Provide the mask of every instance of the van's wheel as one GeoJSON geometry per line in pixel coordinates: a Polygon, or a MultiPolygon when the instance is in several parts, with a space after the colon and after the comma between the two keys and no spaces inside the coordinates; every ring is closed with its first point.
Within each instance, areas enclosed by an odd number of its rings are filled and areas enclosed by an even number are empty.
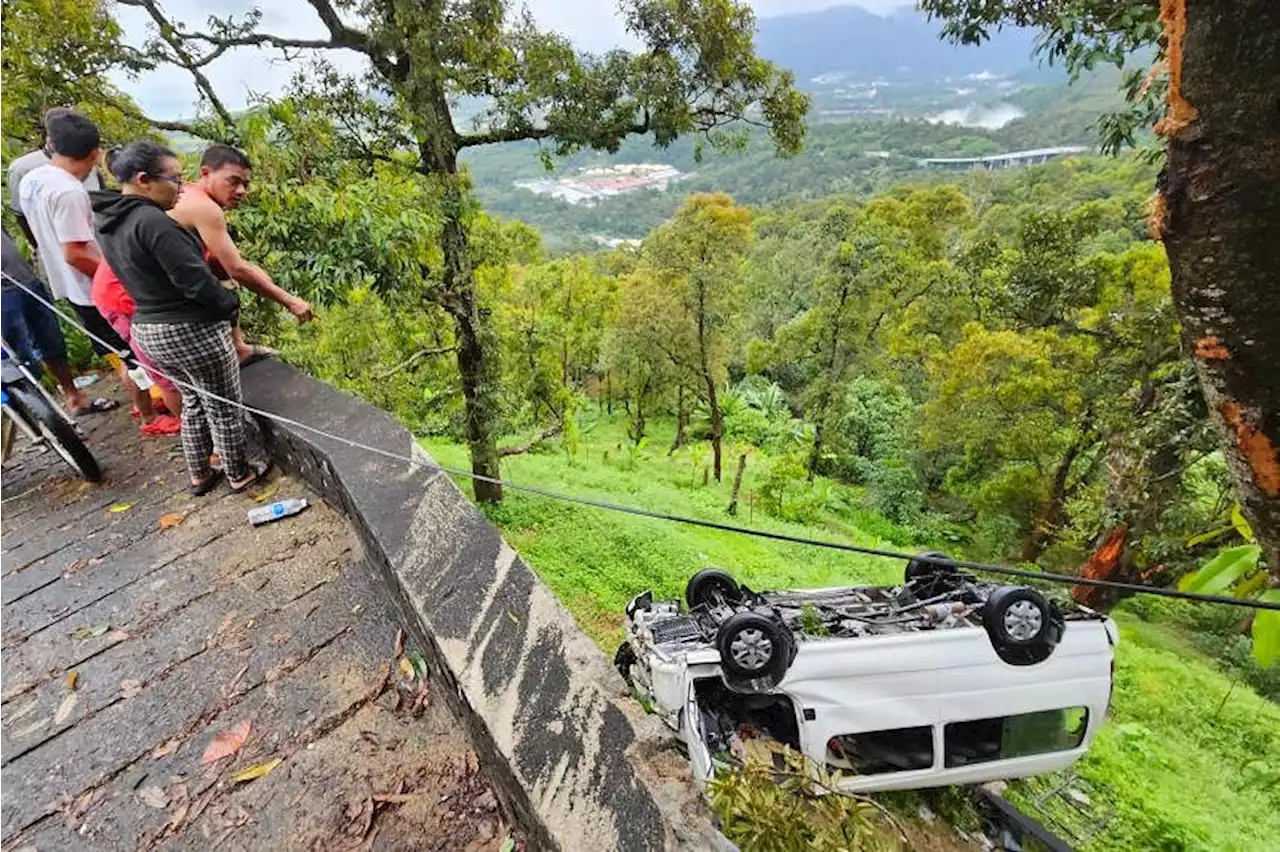
{"type": "Polygon", "coordinates": [[[613,660],[613,664],[629,688],[634,686],[631,673],[631,667],[639,660],[630,642],[624,641],[617,650],[613,660]]]}
{"type": "Polygon", "coordinates": [[[745,611],[735,613],[720,626],[716,638],[716,646],[720,655],[722,669],[731,682],[757,681],[765,680],[772,684],[780,680],[793,660],[795,650],[794,639],[786,626],[775,619],[757,612],[745,611]]]}
{"type": "Polygon", "coordinates": [[[958,570],[947,553],[934,551],[922,553],[917,557],[910,560],[905,568],[904,580],[909,583],[922,577],[938,575],[956,575],[958,570]],[[936,562],[932,561],[924,561],[921,557],[941,560],[936,562]]]}
{"type": "Polygon", "coordinates": [[[726,603],[739,603],[743,597],[741,587],[728,572],[720,569],[705,569],[696,573],[687,583],[685,598],[689,608],[726,603]]]}
{"type": "Polygon", "coordinates": [[[904,572],[904,581],[913,594],[919,599],[931,598],[955,592],[963,586],[965,578],[946,553],[936,551],[923,553],[909,561],[904,572]],[[925,561],[919,557],[930,557],[941,561],[925,561]]]}
{"type": "Polygon", "coordinates": [[[1053,605],[1039,592],[1032,588],[1013,586],[1001,586],[992,591],[984,605],[982,613],[983,622],[995,650],[1007,662],[1017,665],[1027,665],[1037,663],[1048,657],[1060,639],[1064,626],[1061,616],[1053,605]]]}

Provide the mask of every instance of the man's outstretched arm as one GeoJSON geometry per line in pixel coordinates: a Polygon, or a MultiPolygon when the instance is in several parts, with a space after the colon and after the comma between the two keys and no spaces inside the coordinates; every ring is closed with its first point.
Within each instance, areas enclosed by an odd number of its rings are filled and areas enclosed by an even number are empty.
{"type": "Polygon", "coordinates": [[[225,215],[214,203],[199,206],[191,218],[211,256],[231,278],[263,297],[279,303],[302,322],[311,320],[311,304],[276,285],[268,273],[257,265],[244,259],[239,252],[227,229],[225,215]]]}

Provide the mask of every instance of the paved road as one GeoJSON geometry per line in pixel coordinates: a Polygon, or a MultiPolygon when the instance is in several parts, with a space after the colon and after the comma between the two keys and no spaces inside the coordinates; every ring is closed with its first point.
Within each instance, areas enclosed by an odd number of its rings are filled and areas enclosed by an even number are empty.
{"type": "MultiPolygon", "coordinates": [[[[344,518],[322,503],[275,524],[252,529],[244,518],[253,501],[222,488],[201,499],[185,494],[182,464],[172,439],[141,439],[124,409],[81,419],[91,447],[109,473],[106,483],[93,487],[69,478],[53,454],[23,453],[3,470],[3,703],[2,710],[3,849],[10,850],[254,849],[309,850],[382,849],[497,850],[508,832],[493,795],[458,724],[423,680],[407,676],[396,652],[398,623],[344,518]],[[215,761],[203,760],[216,737],[245,729],[248,737],[235,753],[215,761]],[[237,774],[278,761],[266,776],[236,781],[237,774]]],[[[278,496],[310,496],[302,484],[282,477],[278,496]]]]}

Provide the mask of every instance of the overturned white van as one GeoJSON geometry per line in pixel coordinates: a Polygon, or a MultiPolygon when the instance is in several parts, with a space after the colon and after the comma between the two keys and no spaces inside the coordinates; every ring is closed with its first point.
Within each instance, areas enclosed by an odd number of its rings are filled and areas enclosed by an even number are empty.
{"type": "Polygon", "coordinates": [[[802,753],[813,765],[839,771],[841,788],[849,792],[919,788],[1021,777],[1066,768],[1084,753],[1104,720],[1111,691],[1116,626],[1107,618],[1078,605],[1061,609],[1032,587],[989,585],[959,571],[941,554],[923,554],[908,565],[904,585],[755,593],[718,569],[699,572],[689,581],[685,601],[655,601],[649,592],[632,599],[626,614],[626,639],[614,661],[637,695],[671,727],[687,748],[695,780],[704,784],[719,767],[731,768],[745,756],[751,740],[764,740],[802,753]]]}

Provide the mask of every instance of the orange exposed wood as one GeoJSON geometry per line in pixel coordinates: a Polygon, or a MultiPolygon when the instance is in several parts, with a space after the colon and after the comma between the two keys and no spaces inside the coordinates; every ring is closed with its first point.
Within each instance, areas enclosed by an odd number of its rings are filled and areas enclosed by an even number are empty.
{"type": "Polygon", "coordinates": [[[1224,344],[1214,335],[1208,335],[1197,340],[1194,349],[1195,355],[1200,358],[1210,360],[1229,360],[1231,356],[1230,352],[1224,344]]]}
{"type": "MultiPolygon", "coordinates": [[[[1078,573],[1080,577],[1090,579],[1109,579],[1115,570],[1126,544],[1128,530],[1126,525],[1120,524],[1110,530],[1078,573]]],[[[1072,592],[1073,598],[1081,604],[1090,605],[1100,590],[1089,586],[1074,586],[1072,592]]]]}
{"type": "Polygon", "coordinates": [[[1198,117],[1198,110],[1181,94],[1183,43],[1186,32],[1186,0],[1161,0],[1161,10],[1159,19],[1163,25],[1166,42],[1166,57],[1169,73],[1169,84],[1167,96],[1168,109],[1165,116],[1155,125],[1155,132],[1160,135],[1174,135],[1198,117]]]}
{"type": "Polygon", "coordinates": [[[1222,403],[1220,410],[1225,420],[1235,430],[1237,445],[1254,474],[1258,486],[1268,497],[1280,498],[1280,449],[1252,422],[1255,418],[1249,416],[1239,404],[1233,401],[1222,403]]]}

